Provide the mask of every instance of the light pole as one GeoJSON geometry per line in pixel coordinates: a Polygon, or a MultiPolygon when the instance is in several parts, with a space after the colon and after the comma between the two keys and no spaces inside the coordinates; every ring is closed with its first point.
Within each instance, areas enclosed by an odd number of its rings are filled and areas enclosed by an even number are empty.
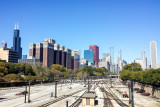
{"type": "Polygon", "coordinates": [[[28,97],[28,103],[32,102],[30,100],[30,80],[29,82],[29,86],[28,97]]]}
{"type": "Polygon", "coordinates": [[[131,78],[131,91],[132,103],[132,107],[134,107],[134,96],[133,93],[134,95],[133,88],[133,80],[131,78]]]}
{"type": "Polygon", "coordinates": [[[55,80],[55,98],[57,98],[57,84],[58,80],[55,80]]]}
{"type": "Polygon", "coordinates": [[[26,99],[27,89],[27,83],[25,89],[24,95],[25,93],[25,98],[24,103],[26,103],[26,99]]]}

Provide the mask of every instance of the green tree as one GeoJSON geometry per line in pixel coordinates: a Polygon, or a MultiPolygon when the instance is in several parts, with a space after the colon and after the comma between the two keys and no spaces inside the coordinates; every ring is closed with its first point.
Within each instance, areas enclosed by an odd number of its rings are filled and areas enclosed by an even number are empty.
{"type": "Polygon", "coordinates": [[[120,77],[122,80],[127,80],[131,79],[132,72],[128,70],[123,70],[122,72],[121,70],[120,77]]]}
{"type": "Polygon", "coordinates": [[[6,75],[2,78],[6,81],[9,82],[13,81],[17,81],[17,79],[18,79],[16,74],[10,74],[6,75]]]}
{"type": "Polygon", "coordinates": [[[30,75],[35,75],[35,73],[33,71],[32,66],[31,66],[27,64],[25,64],[25,73],[23,74],[27,75],[32,74],[30,75]]]}
{"type": "Polygon", "coordinates": [[[21,77],[22,73],[18,73],[17,76],[17,81],[19,82],[23,81],[23,78],[21,77]]]}
{"type": "Polygon", "coordinates": [[[132,64],[128,64],[123,67],[123,70],[138,71],[142,71],[142,68],[140,64],[138,63],[130,63],[132,64]]]}
{"type": "Polygon", "coordinates": [[[67,69],[63,66],[58,64],[52,64],[51,67],[51,69],[55,69],[61,72],[65,72],[66,70],[67,69]]]}
{"type": "Polygon", "coordinates": [[[93,68],[90,66],[86,65],[86,66],[82,68],[82,71],[87,73],[88,77],[89,76],[93,75],[93,68]]]}
{"type": "Polygon", "coordinates": [[[19,67],[20,65],[20,70],[19,68],[20,73],[26,74],[25,73],[25,64],[20,64],[19,67]]]}
{"type": "Polygon", "coordinates": [[[33,71],[34,71],[36,75],[41,77],[44,76],[45,72],[46,73],[45,67],[41,66],[42,65],[38,65],[34,67],[33,66],[33,71]]]}

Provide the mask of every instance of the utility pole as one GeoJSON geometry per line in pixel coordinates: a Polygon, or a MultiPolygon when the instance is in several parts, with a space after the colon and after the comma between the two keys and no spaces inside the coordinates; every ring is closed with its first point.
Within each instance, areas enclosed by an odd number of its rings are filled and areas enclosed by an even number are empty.
{"type": "Polygon", "coordinates": [[[89,91],[89,76],[88,78],[88,93],[89,91]]]}
{"type": "Polygon", "coordinates": [[[30,80],[29,82],[29,86],[28,97],[28,103],[32,102],[30,100],[30,80]]]}
{"type": "Polygon", "coordinates": [[[128,85],[129,91],[129,105],[130,105],[132,101],[131,100],[131,85],[130,81],[128,85]]]}
{"type": "Polygon", "coordinates": [[[57,98],[57,81],[55,81],[55,98],[57,98]]]}
{"type": "Polygon", "coordinates": [[[95,79],[94,81],[94,91],[95,89],[95,79]]]}
{"type": "Polygon", "coordinates": [[[66,107],[68,107],[68,101],[66,101],[66,107]]]}
{"type": "Polygon", "coordinates": [[[132,107],[134,107],[134,96],[133,93],[134,95],[133,88],[133,80],[131,78],[131,91],[132,103],[132,107]]]}
{"type": "Polygon", "coordinates": [[[112,89],[112,85],[111,74],[110,76],[110,83],[112,89]]]}
{"type": "Polygon", "coordinates": [[[84,76],[84,83],[86,87],[86,78],[84,76]]]}
{"type": "Polygon", "coordinates": [[[26,84],[24,95],[25,93],[25,98],[24,103],[26,103],[26,98],[27,90],[27,86],[26,84]]]}

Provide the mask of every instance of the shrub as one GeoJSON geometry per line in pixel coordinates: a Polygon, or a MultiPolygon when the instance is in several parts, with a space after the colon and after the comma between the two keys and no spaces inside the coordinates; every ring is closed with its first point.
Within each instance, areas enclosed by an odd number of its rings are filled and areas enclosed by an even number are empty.
{"type": "Polygon", "coordinates": [[[9,74],[7,75],[6,75],[2,78],[6,81],[9,82],[14,81],[14,82],[18,80],[16,79],[18,79],[16,74],[9,74]]]}

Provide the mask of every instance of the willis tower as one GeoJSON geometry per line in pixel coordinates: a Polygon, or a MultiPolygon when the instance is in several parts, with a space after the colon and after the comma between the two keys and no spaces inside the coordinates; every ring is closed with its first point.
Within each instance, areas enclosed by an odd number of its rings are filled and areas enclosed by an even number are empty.
{"type": "Polygon", "coordinates": [[[12,46],[13,51],[17,51],[18,53],[18,59],[21,59],[22,58],[22,54],[21,41],[21,37],[19,37],[19,31],[20,33],[18,26],[18,24],[15,24],[14,32],[13,43],[13,48],[12,46]]]}

